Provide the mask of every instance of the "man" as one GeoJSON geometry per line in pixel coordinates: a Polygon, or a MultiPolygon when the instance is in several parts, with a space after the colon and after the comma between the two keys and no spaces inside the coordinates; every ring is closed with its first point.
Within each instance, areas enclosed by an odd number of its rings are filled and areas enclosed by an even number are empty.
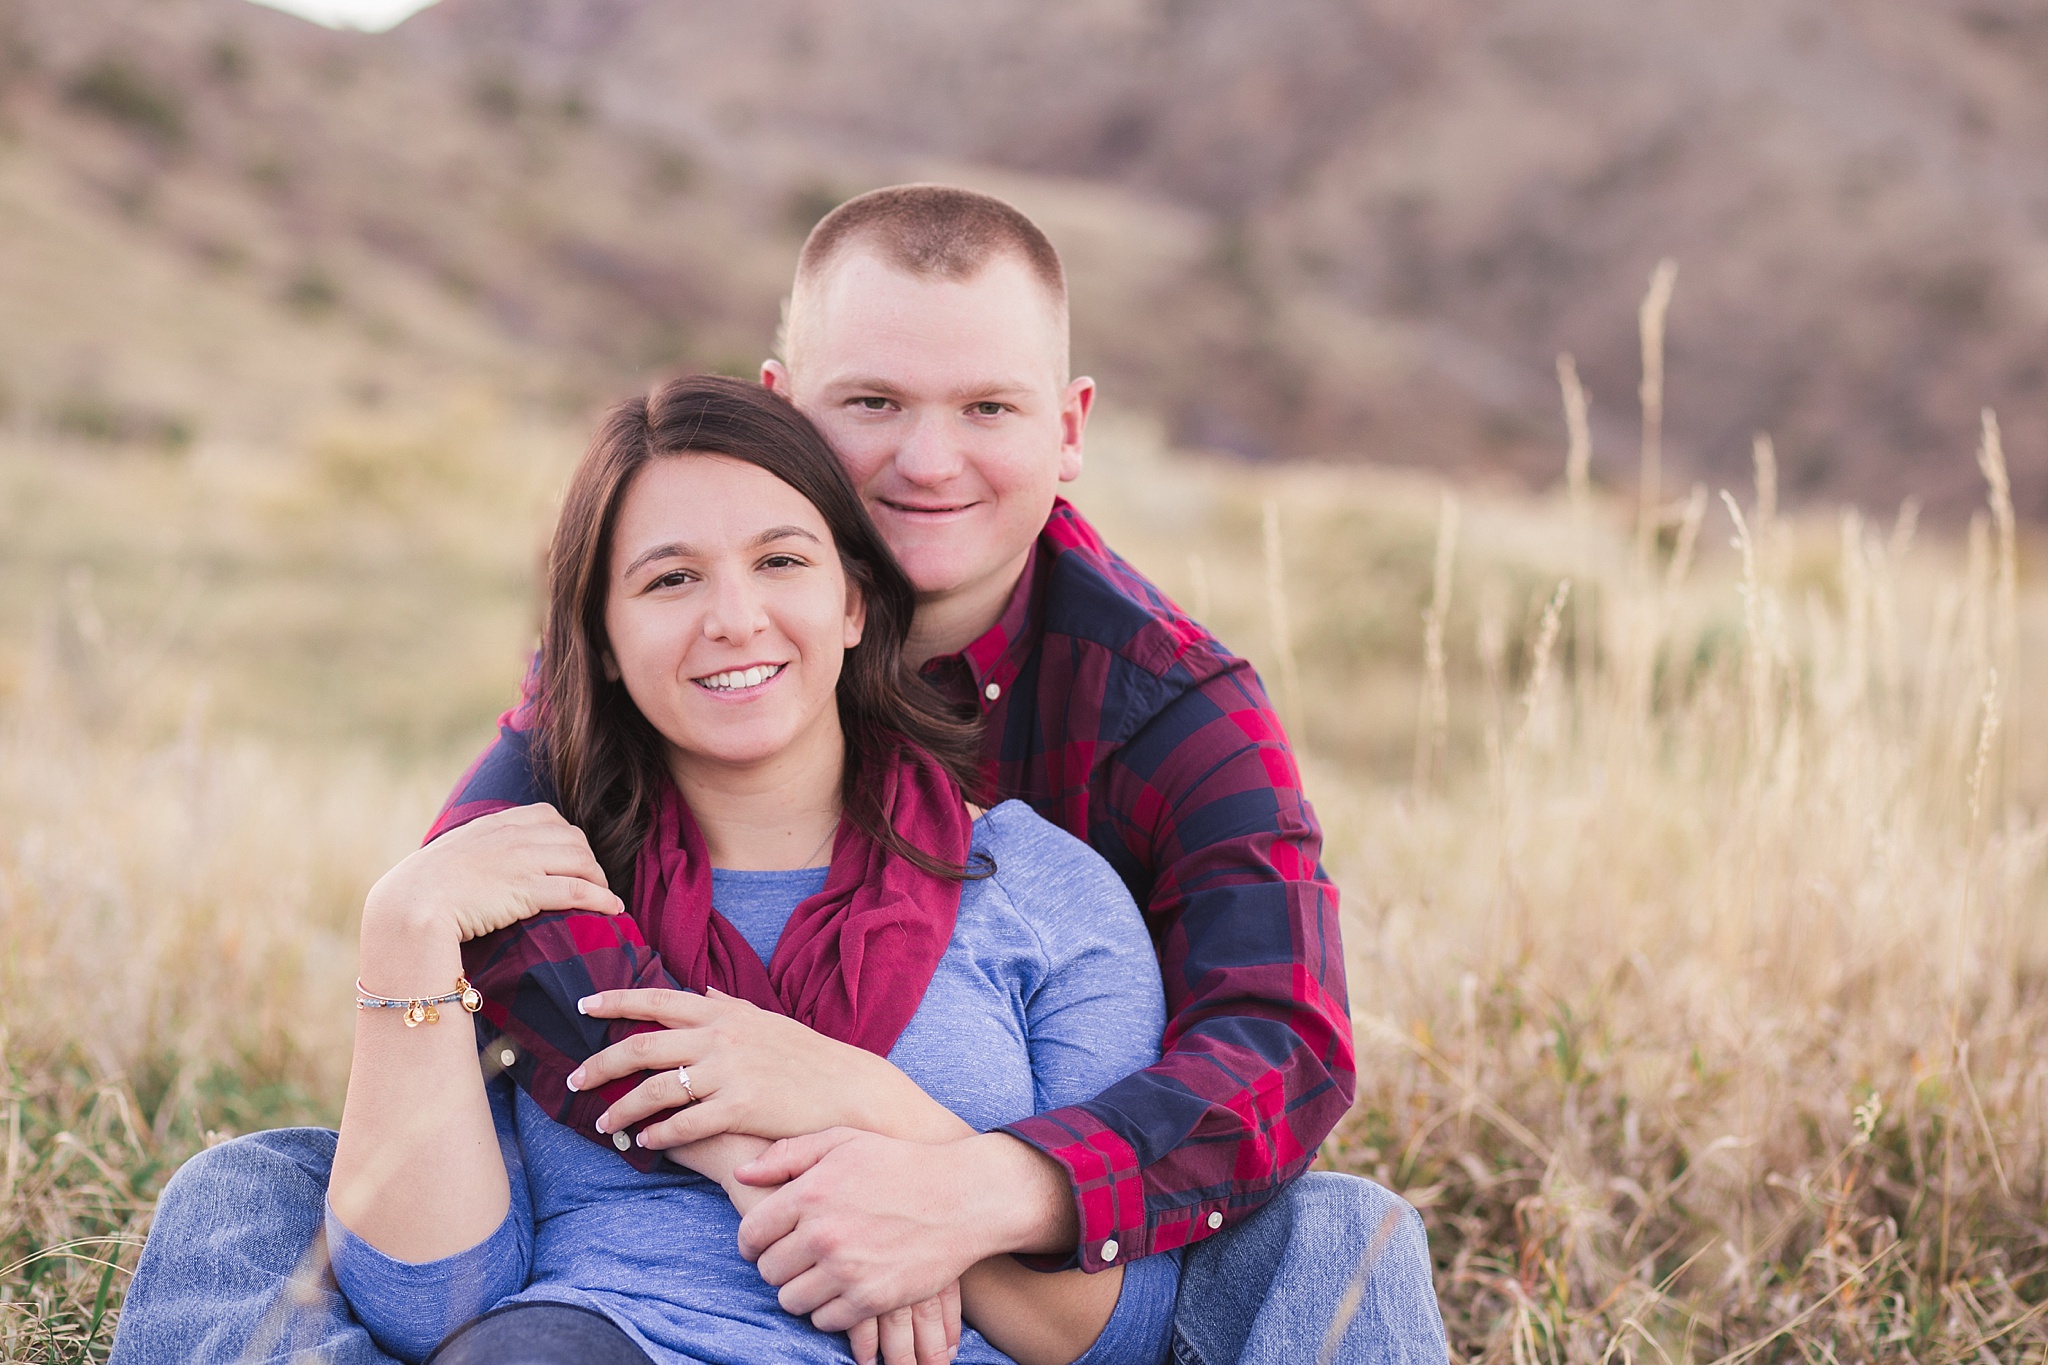
{"type": "MultiPolygon", "coordinates": [[[[1033,223],[1002,202],[955,188],[905,185],[852,199],[820,222],[804,246],[787,312],[781,356],[761,376],[822,427],[920,595],[911,647],[928,681],[984,719],[986,775],[994,795],[1020,798],[1103,853],[1149,916],[1171,1013],[1161,1061],[1086,1102],[949,1145],[919,1145],[839,1130],[783,1142],[758,1164],[759,1183],[783,1185],[742,1222],[742,1244],[789,1308],[830,1331],[927,1301],[977,1260],[1007,1252],[1092,1271],[1191,1243],[1174,1343],[1178,1361],[1313,1360],[1344,1298],[1359,1304],[1340,1358],[1441,1361],[1445,1352],[1418,1218],[1384,1190],[1343,1176],[1296,1180],[1353,1097],[1353,1058],[1335,892],[1318,865],[1321,838],[1284,736],[1256,676],[1112,553],[1056,489],[1079,474],[1094,381],[1068,376],[1066,288],[1057,253],[1033,223]]],[[[114,1359],[162,1317],[149,1303],[179,1281],[177,1244],[213,1235],[215,1192],[281,1180],[324,1190],[321,1140],[260,1134],[207,1154],[170,1186],[135,1284],[140,1327],[125,1319],[114,1359]]],[[[514,715],[500,741],[460,784],[440,825],[545,797],[514,715]]],[[[254,1264],[229,1229],[230,1262],[254,1264]]],[[[221,1293],[250,1282],[230,1266],[221,1293]]]]}

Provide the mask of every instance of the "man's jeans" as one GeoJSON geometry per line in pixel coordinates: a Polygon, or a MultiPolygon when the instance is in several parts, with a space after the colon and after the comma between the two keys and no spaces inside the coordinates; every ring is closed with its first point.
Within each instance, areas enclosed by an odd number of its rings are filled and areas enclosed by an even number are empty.
{"type": "MultiPolygon", "coordinates": [[[[325,1269],[324,1203],[337,1135],[325,1129],[283,1129],[238,1138],[194,1157],[166,1185],[118,1326],[109,1365],[395,1365],[354,1318],[325,1269]]],[[[1320,1360],[1353,1365],[1441,1365],[1448,1358],[1422,1222],[1414,1210],[1388,1191],[1356,1177],[1311,1172],[1246,1221],[1195,1246],[1185,1260],[1170,1357],[1176,1365],[1313,1365],[1320,1360]],[[1341,1317],[1339,1341],[1328,1341],[1341,1317]]]]}

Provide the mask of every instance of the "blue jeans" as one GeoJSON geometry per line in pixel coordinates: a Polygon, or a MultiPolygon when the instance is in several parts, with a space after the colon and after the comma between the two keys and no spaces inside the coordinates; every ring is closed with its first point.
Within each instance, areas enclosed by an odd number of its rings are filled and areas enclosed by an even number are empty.
{"type": "MultiPolygon", "coordinates": [[[[327,1365],[395,1365],[353,1316],[326,1269],[323,1208],[337,1135],[325,1129],[283,1129],[241,1137],[193,1157],[166,1186],[118,1324],[109,1365],[280,1365],[312,1359],[327,1365]]],[[[1447,1355],[1423,1224],[1413,1209],[1385,1189],[1356,1177],[1314,1172],[1293,1182],[1253,1216],[1189,1249],[1170,1351],[1174,1365],[1312,1365],[1321,1357],[1339,1365],[1444,1365],[1447,1355]],[[1338,1345],[1323,1355],[1333,1324],[1348,1312],[1338,1345]]]]}
{"type": "Polygon", "coordinates": [[[573,1305],[522,1302],[495,1309],[471,1320],[443,1341],[425,1365],[650,1365],[649,1358],[629,1335],[597,1311],[573,1305]]]}

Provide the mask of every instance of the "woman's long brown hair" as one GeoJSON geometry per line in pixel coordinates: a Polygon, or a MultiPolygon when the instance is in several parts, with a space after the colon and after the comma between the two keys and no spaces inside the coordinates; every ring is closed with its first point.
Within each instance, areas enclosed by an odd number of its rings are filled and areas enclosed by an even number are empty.
{"type": "Polygon", "coordinates": [[[817,428],[788,402],[756,384],[712,376],[693,376],[666,383],[647,396],[620,403],[610,411],[570,481],[548,558],[549,600],[538,683],[539,755],[566,818],[584,830],[614,889],[627,896],[641,844],[652,824],[657,792],[668,778],[663,740],[619,683],[605,677],[605,620],[614,524],[635,475],[654,460],[685,454],[713,454],[759,466],[803,495],[824,518],[848,580],[866,603],[862,640],[844,658],[836,699],[846,745],[841,808],[867,836],[926,871],[958,877],[970,874],[911,845],[887,823],[876,776],[905,741],[931,752],[968,792],[978,785],[977,727],[960,720],[902,659],[915,607],[914,590],[874,526],[849,479],[817,428]]]}

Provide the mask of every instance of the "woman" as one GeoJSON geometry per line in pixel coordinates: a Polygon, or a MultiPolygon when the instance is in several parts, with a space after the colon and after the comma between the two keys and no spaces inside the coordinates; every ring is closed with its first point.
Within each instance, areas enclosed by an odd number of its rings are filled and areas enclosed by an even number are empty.
{"type": "MultiPolygon", "coordinates": [[[[908,1360],[913,1344],[900,1320],[839,1338],[781,1311],[776,1292],[738,1255],[738,1217],[767,1191],[740,1178],[773,1139],[842,1125],[940,1141],[1089,1096],[1154,1058],[1164,1009],[1145,929],[1125,890],[1101,858],[1015,801],[977,813],[960,796],[972,773],[972,734],[949,720],[900,662],[914,599],[829,449],[797,411],[752,384],[691,378],[614,411],[573,478],[554,543],[537,704],[543,756],[568,819],[546,806],[494,812],[442,835],[381,879],[364,907],[360,1025],[330,1192],[330,1240],[337,1282],[381,1344],[407,1360],[500,1360],[509,1334],[534,1361],[706,1362],[908,1360]],[[635,1010],[677,1026],[646,1052],[680,1071],[582,1093],[575,1063],[643,1026],[602,1023],[635,1010]],[[486,1081],[470,1030],[439,1023],[481,1006],[493,1027],[485,1062],[511,1071],[486,1081]],[[723,993],[580,997],[586,984],[662,987],[678,981],[723,993]]],[[[1167,1254],[1095,1276],[1034,1274],[1005,1256],[975,1267],[960,1283],[962,1361],[1159,1360],[1172,1311],[1178,1258],[1167,1254]]]]}

